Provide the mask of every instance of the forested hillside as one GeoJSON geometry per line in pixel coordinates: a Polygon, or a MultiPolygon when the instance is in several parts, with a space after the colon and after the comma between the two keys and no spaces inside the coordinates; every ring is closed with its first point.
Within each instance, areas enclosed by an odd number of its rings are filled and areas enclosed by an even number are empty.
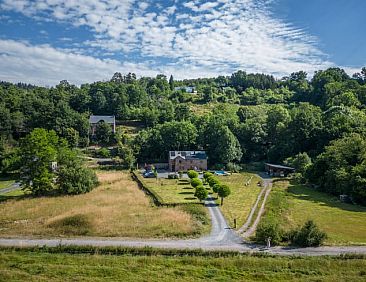
{"type": "Polygon", "coordinates": [[[138,162],[166,161],[168,150],[203,149],[208,152],[210,166],[224,166],[234,168],[238,165],[255,161],[268,161],[295,166],[302,175],[302,179],[318,185],[320,189],[335,194],[350,194],[358,202],[366,204],[366,68],[351,77],[343,69],[331,68],[324,71],[318,71],[310,80],[302,70],[280,80],[265,74],[248,74],[241,70],[228,76],[177,81],[159,74],[156,78],[137,78],[135,74],[122,75],[117,72],[110,81],[82,85],[78,87],[62,81],[55,87],[49,88],[4,82],[0,83],[0,170],[5,173],[19,169],[19,140],[36,128],[42,128],[55,131],[59,137],[65,138],[72,147],[84,147],[88,145],[89,115],[115,115],[118,121],[140,121],[146,128],[133,137],[121,131],[104,139],[103,145],[118,145],[117,154],[131,165],[136,157],[138,162]],[[194,86],[198,92],[192,94],[173,90],[178,86],[194,86]]]}

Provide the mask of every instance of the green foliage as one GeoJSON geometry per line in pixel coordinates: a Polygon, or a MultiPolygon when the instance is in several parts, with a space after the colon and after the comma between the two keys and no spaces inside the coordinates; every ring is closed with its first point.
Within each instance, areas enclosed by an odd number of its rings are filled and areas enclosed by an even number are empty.
{"type": "Polygon", "coordinates": [[[322,245],[322,244],[327,237],[326,233],[322,232],[312,220],[308,220],[299,230],[292,232],[290,240],[292,244],[303,247],[314,247],[322,245]]]}
{"type": "Polygon", "coordinates": [[[223,205],[223,199],[229,196],[231,193],[230,187],[227,185],[220,185],[220,186],[217,192],[219,197],[221,197],[221,205],[223,205]]]}
{"type": "Polygon", "coordinates": [[[208,191],[205,189],[203,185],[199,185],[198,187],[197,185],[194,196],[198,198],[198,199],[202,201],[202,200],[206,199],[208,195],[208,191]]]}
{"type": "Polygon", "coordinates": [[[241,171],[242,167],[240,165],[233,163],[231,163],[231,162],[227,164],[226,167],[226,168],[228,171],[237,173],[241,171]]]}
{"type": "Polygon", "coordinates": [[[282,232],[280,228],[279,224],[277,220],[273,218],[266,218],[266,220],[262,220],[257,227],[256,231],[256,235],[255,239],[257,243],[264,244],[266,244],[268,238],[270,238],[271,244],[276,245],[278,245],[282,240],[283,233],[282,232]]]}
{"type": "Polygon", "coordinates": [[[111,126],[103,121],[97,123],[95,134],[96,136],[96,141],[100,144],[101,144],[105,145],[110,143],[112,136],[112,131],[111,126]]]}
{"type": "Polygon", "coordinates": [[[208,182],[210,187],[212,188],[215,184],[219,184],[220,182],[217,177],[216,177],[212,175],[213,176],[209,176],[207,179],[207,183],[208,182]]]}
{"type": "Polygon", "coordinates": [[[82,166],[81,163],[77,165],[69,166],[62,166],[58,169],[57,174],[57,183],[59,186],[58,188],[61,194],[80,194],[89,192],[98,185],[98,180],[95,172],[82,166]]]}
{"type": "Polygon", "coordinates": [[[210,172],[204,172],[203,175],[204,179],[207,181],[209,177],[210,177],[214,175],[210,172]]]}
{"type": "Polygon", "coordinates": [[[199,175],[198,172],[197,172],[193,170],[189,170],[187,173],[188,177],[191,179],[198,178],[199,175]]]}
{"type": "Polygon", "coordinates": [[[104,148],[99,149],[97,152],[98,156],[102,158],[107,158],[111,157],[111,156],[110,152],[108,148],[102,147],[104,148]]]}
{"type": "Polygon", "coordinates": [[[296,169],[296,172],[300,173],[303,175],[306,173],[307,169],[311,166],[312,162],[311,159],[305,151],[304,153],[300,153],[293,157],[288,158],[285,160],[285,164],[290,166],[296,169]]]}
{"type": "Polygon", "coordinates": [[[219,189],[220,191],[221,186],[222,185],[218,183],[213,185],[212,189],[214,193],[218,193],[219,189]]]}
{"type": "Polygon", "coordinates": [[[193,178],[192,180],[191,178],[191,185],[194,189],[195,188],[199,186],[203,184],[202,183],[201,180],[197,178],[193,178]]]}

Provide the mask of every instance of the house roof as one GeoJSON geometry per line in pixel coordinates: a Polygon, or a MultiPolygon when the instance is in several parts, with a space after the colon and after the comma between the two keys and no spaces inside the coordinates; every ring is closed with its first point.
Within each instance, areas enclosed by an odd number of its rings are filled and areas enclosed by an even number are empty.
{"type": "Polygon", "coordinates": [[[207,159],[207,156],[205,151],[170,151],[169,154],[169,158],[172,160],[178,157],[180,157],[184,159],[189,159],[193,160],[194,159],[198,159],[202,160],[207,159]]]}
{"type": "Polygon", "coordinates": [[[289,167],[286,166],[273,164],[265,163],[267,165],[274,168],[289,170],[295,170],[295,168],[289,167]]]}
{"type": "Polygon", "coordinates": [[[97,122],[104,121],[106,123],[114,124],[115,122],[115,116],[103,116],[95,115],[91,115],[89,119],[89,123],[94,124],[99,123],[97,122]]]}

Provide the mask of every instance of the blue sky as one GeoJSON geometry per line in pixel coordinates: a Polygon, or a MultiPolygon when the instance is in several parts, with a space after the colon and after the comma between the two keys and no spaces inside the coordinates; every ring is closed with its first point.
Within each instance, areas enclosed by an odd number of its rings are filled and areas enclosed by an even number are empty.
{"type": "Polygon", "coordinates": [[[32,83],[42,85],[54,85],[64,78],[76,84],[108,79],[117,71],[123,73],[134,72],[139,76],[154,76],[160,72],[178,78],[206,77],[229,74],[240,69],[250,72],[272,73],[277,78],[302,69],[311,74],[316,70],[334,66],[344,67],[351,75],[366,64],[365,46],[366,40],[366,1],[360,0],[201,0],[194,1],[168,0],[162,1],[148,0],[0,0],[0,80],[32,83]]]}

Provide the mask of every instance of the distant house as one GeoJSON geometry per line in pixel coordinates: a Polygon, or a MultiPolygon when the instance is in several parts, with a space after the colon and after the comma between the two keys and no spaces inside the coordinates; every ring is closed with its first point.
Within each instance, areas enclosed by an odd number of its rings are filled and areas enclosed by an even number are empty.
{"type": "Polygon", "coordinates": [[[205,151],[170,151],[169,154],[169,170],[172,172],[182,171],[186,171],[192,169],[199,171],[207,170],[207,156],[205,151]]]}
{"type": "Polygon", "coordinates": [[[177,91],[183,90],[187,93],[193,93],[191,94],[197,93],[196,88],[191,86],[182,86],[180,87],[175,87],[174,90],[177,91]]]}
{"type": "Polygon", "coordinates": [[[282,177],[286,176],[291,173],[293,173],[295,172],[295,168],[289,167],[286,166],[273,164],[265,163],[265,171],[271,176],[278,176],[282,177]]]}
{"type": "Polygon", "coordinates": [[[93,136],[95,135],[96,128],[98,123],[103,122],[110,124],[110,125],[114,134],[116,130],[115,116],[105,116],[91,115],[89,119],[90,129],[90,135],[93,136]]]}

